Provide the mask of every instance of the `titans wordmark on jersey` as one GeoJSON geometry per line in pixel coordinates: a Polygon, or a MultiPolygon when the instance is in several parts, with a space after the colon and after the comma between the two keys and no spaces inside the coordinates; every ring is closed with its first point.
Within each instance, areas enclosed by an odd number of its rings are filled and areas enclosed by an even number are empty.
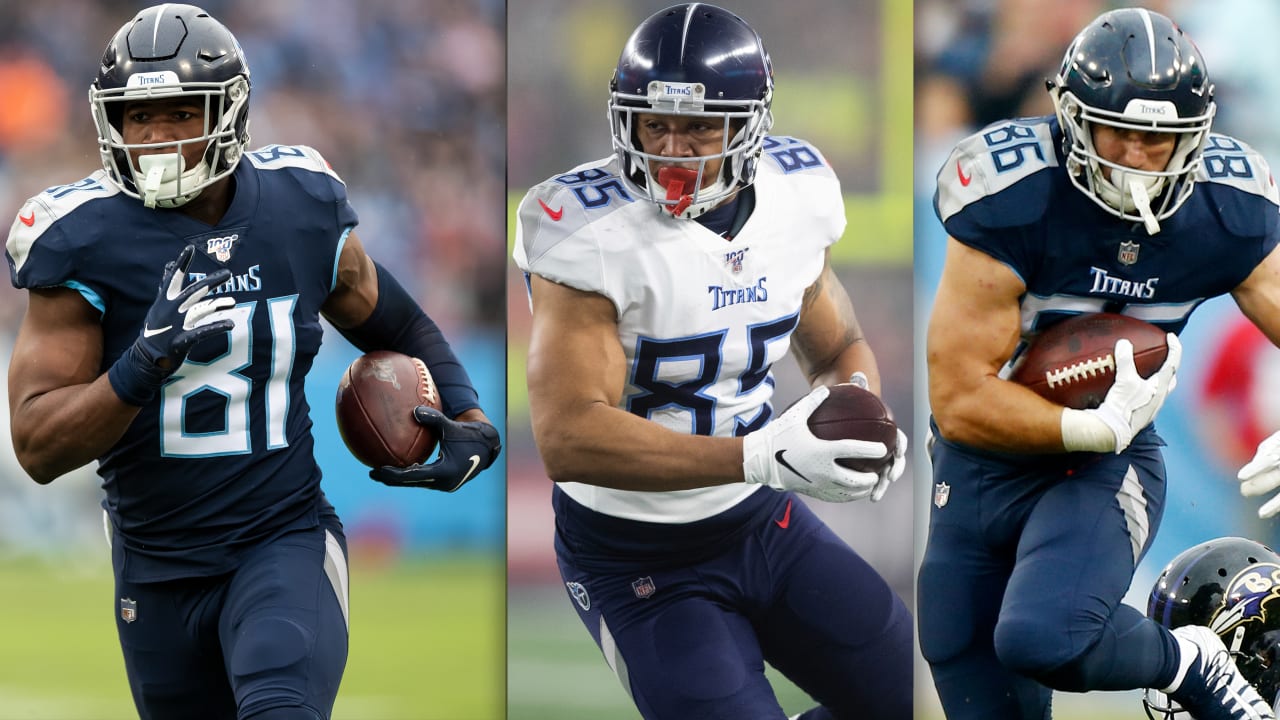
{"type": "MultiPolygon", "coordinates": [[[[816,149],[794,138],[769,137],[755,182],[756,209],[731,243],[692,220],[674,219],[643,198],[636,196],[620,178],[616,157],[588,163],[533,187],[520,204],[514,257],[521,269],[554,282],[607,297],[617,309],[619,339],[629,365],[621,408],[681,433],[727,436],[742,435],[764,425],[773,415],[771,365],[786,354],[798,319],[804,290],[816,280],[824,262],[824,251],[843,234],[845,219],[838,180],[816,149]]],[[[600,513],[647,522],[683,523],[709,517],[731,507],[761,487],[741,484],[672,492],[634,492],[563,482],[560,487],[577,501],[600,513]]]]}
{"type": "Polygon", "coordinates": [[[190,268],[190,280],[225,267],[233,278],[214,291],[234,297],[235,329],[196,348],[151,404],[143,408],[120,441],[99,460],[107,512],[126,548],[126,578],[137,582],[210,574],[230,569],[240,548],[269,535],[314,524],[323,507],[303,381],[321,344],[320,308],[333,287],[337,258],[347,231],[358,223],[342,182],[315,150],[305,147],[269,146],[247,153],[234,172],[234,198],[224,218],[213,228],[176,211],[149,209],[115,189],[100,171],[77,183],[47,189],[25,203],[12,227],[6,251],[15,288],[74,288],[103,315],[103,372],[135,341],[157,291],[164,265],[190,243],[199,251],[190,268]]]}
{"type": "Polygon", "coordinates": [[[1140,224],[1129,224],[1105,212],[1071,184],[1063,166],[1062,137],[1056,119],[1047,117],[998,122],[960,142],[939,172],[935,208],[949,235],[1007,265],[1027,286],[1021,302],[1021,326],[1025,336],[1073,314],[1104,312],[1126,313],[1178,333],[1196,307],[1208,299],[1230,292],[1270,253],[1280,239],[1277,214],[1280,197],[1265,160],[1245,144],[1226,135],[1212,134],[1208,139],[1194,192],[1186,203],[1151,236],[1140,224]]]}

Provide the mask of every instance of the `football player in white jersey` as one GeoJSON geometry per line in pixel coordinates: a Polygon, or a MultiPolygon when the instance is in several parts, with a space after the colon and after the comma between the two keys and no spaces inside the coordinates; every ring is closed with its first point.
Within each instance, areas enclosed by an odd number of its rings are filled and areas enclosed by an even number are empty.
{"type": "Polygon", "coordinates": [[[625,45],[611,83],[610,114],[615,154],[552,178],[530,189],[519,210],[515,259],[528,278],[533,319],[528,376],[533,433],[554,488],[557,559],[574,607],[644,718],[785,717],[763,672],[766,660],[820,703],[800,717],[910,718],[912,620],[905,606],[878,574],[791,494],[797,491],[825,501],[879,500],[903,471],[907,439],[899,430],[895,452],[880,442],[817,439],[805,422],[833,385],[857,377],[878,393],[878,367],[846,293],[827,262],[828,248],[844,231],[845,217],[838,180],[818,150],[802,140],[770,135],[773,79],[770,60],[757,33],[742,19],[718,7],[697,3],[670,7],[643,21],[625,45]],[[814,390],[775,418],[770,367],[791,349],[814,390]],[[839,464],[838,459],[869,460],[875,469],[864,473],[839,464]]]}

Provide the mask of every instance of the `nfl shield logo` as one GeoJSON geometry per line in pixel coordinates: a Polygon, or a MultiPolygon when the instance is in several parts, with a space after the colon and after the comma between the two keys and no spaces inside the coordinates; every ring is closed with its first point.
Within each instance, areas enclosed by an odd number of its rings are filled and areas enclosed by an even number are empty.
{"type": "Polygon", "coordinates": [[[632,583],[633,590],[636,596],[641,599],[646,599],[652,596],[656,592],[656,587],[651,577],[646,576],[637,580],[632,583]]]}
{"type": "Polygon", "coordinates": [[[128,598],[120,598],[120,614],[122,619],[127,623],[131,623],[137,619],[137,602],[128,598]]]}
{"type": "Polygon", "coordinates": [[[1124,265],[1133,265],[1137,260],[1140,247],[1139,243],[1126,241],[1119,244],[1118,258],[1119,262],[1124,265]]]}
{"type": "Polygon", "coordinates": [[[949,502],[950,487],[947,483],[940,482],[935,485],[934,500],[935,507],[942,508],[949,502]]]}

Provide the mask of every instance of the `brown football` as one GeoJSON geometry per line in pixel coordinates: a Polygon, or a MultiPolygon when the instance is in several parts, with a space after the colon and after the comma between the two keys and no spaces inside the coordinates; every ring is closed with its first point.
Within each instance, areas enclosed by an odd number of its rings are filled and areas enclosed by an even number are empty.
{"type": "Polygon", "coordinates": [[[1028,387],[1041,396],[1058,404],[1077,409],[1097,408],[1115,381],[1115,363],[1114,350],[1117,339],[1126,338],[1133,344],[1135,365],[1141,377],[1149,377],[1161,367],[1168,354],[1166,332],[1157,326],[1130,316],[1108,313],[1097,313],[1077,316],[1061,321],[1035,336],[1016,362],[1010,379],[1028,387]]]}
{"type": "Polygon", "coordinates": [[[881,459],[842,459],[837,461],[840,465],[862,472],[876,472],[883,468],[896,449],[898,440],[897,427],[884,403],[873,393],[857,385],[846,383],[831,386],[829,395],[813,412],[808,419],[808,426],[815,436],[823,440],[852,439],[884,443],[888,453],[881,459]]]}
{"type": "Polygon", "coordinates": [[[337,425],[344,442],[354,457],[370,467],[394,466],[403,467],[426,460],[434,451],[438,440],[430,430],[417,423],[413,416],[414,408],[422,404],[441,409],[439,396],[429,371],[421,360],[393,351],[374,351],[357,358],[347,369],[339,383],[335,402],[337,425]]]}

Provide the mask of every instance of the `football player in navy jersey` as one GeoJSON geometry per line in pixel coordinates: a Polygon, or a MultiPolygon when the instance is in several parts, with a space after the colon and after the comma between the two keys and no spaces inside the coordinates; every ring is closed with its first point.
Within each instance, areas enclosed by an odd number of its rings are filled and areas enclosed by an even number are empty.
{"type": "Polygon", "coordinates": [[[878,392],[880,375],[849,298],[827,261],[828,248],[844,233],[845,215],[837,177],[817,149],[800,139],[771,135],[772,66],[758,35],[744,20],[716,6],[698,3],[672,6],[642,21],[623,49],[609,88],[614,155],[578,166],[533,187],[520,204],[514,257],[528,279],[533,317],[528,378],[533,435],[555,489],[556,553],[570,602],[644,718],[785,718],[763,670],[766,660],[819,702],[804,718],[908,718],[911,714],[911,620],[905,605],[879,575],[792,494],[798,492],[828,501],[879,500],[903,471],[907,437],[900,432],[895,454],[879,442],[817,439],[805,422],[834,385],[857,375],[878,392]],[[791,349],[814,390],[783,413],[773,411],[771,366],[791,349]],[[837,464],[840,457],[870,460],[868,472],[837,464]]]}
{"type": "Polygon", "coordinates": [[[358,223],[341,180],[313,148],[276,145],[248,151],[249,70],[236,39],[223,25],[193,5],[165,4],[142,10],[110,39],[90,93],[103,169],[78,182],[45,190],[22,205],[8,238],[7,255],[14,285],[28,290],[29,302],[9,367],[12,432],[18,459],[34,480],[42,483],[98,459],[116,583],[114,610],[133,698],[141,718],[313,719],[329,717],[346,661],[348,598],[345,538],[337,516],[321,490],[303,384],[320,344],[322,314],[361,350],[390,349],[419,357],[433,370],[445,412],[419,407],[415,419],[441,433],[440,457],[432,464],[373,470],[374,478],[388,484],[453,491],[490,465],[499,451],[498,434],[485,417],[468,376],[435,325],[390,274],[366,255],[353,228],[358,223]]]}
{"type": "Polygon", "coordinates": [[[1190,624],[1170,631],[1121,602],[1137,564],[1149,547],[1165,508],[1165,470],[1153,419],[1174,384],[1181,351],[1176,335],[1203,300],[1228,293],[1273,342],[1280,341],[1280,268],[1277,190],[1264,160],[1241,141],[1209,132],[1216,105],[1203,58],[1189,38],[1168,17],[1143,9],[1119,9],[1099,16],[1076,36],[1049,87],[1056,115],[998,122],[959,143],[939,173],[934,206],[950,237],[927,337],[934,482],[928,541],[918,578],[919,639],[948,718],[1048,718],[1052,692],[1153,688],[1164,692],[1198,719],[1273,717],[1272,710],[1240,676],[1216,633],[1190,624]],[[1013,359],[1035,333],[1068,316],[1105,311],[1131,315],[1168,330],[1169,355],[1162,368],[1144,380],[1135,370],[1130,342],[1116,342],[1116,381],[1097,409],[1065,409],[1006,379],[1013,359]]]}

